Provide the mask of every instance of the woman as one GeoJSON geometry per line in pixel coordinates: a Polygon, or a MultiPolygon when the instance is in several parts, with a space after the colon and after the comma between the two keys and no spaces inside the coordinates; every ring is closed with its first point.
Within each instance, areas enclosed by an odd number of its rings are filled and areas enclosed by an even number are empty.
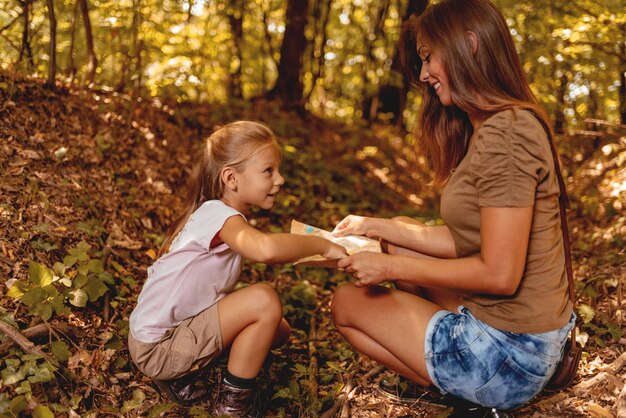
{"type": "Polygon", "coordinates": [[[358,234],[377,237],[388,243],[388,254],[360,253],[340,260],[338,266],[353,274],[357,282],[338,288],[331,304],[337,330],[357,349],[400,374],[426,387],[432,383],[441,390],[486,407],[507,409],[517,407],[535,396],[549,380],[562,354],[563,347],[574,321],[564,266],[564,253],[559,221],[558,185],[549,142],[544,126],[549,126],[547,117],[530,90],[505,21],[498,9],[489,0],[442,0],[408,22],[403,29],[403,57],[411,82],[422,89],[423,99],[416,136],[423,152],[431,160],[437,181],[444,184],[441,200],[441,214],[446,226],[426,226],[407,218],[381,219],[349,215],[337,225],[334,235],[358,234]],[[378,285],[386,280],[395,280],[395,290],[378,285]]]}

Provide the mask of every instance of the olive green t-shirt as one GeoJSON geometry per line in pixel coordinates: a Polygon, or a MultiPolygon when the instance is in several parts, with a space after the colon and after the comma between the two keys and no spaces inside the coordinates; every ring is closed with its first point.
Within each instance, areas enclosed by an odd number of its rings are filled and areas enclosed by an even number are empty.
{"type": "Polygon", "coordinates": [[[568,283],[564,265],[564,253],[559,215],[559,189],[552,155],[546,132],[533,114],[516,108],[500,112],[488,118],[472,137],[466,155],[451,175],[442,193],[441,202],[441,214],[454,239],[457,257],[479,255],[481,246],[480,229],[480,207],[533,207],[533,215],[525,267],[519,287],[513,296],[478,295],[474,294],[463,297],[462,302],[476,318],[497,329],[517,333],[541,333],[561,328],[569,321],[573,307],[568,296],[568,283]]]}

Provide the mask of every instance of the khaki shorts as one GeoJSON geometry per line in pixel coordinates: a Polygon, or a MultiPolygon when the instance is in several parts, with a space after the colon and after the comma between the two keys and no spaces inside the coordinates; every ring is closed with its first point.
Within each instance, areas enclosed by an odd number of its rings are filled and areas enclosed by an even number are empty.
{"type": "Polygon", "coordinates": [[[155,343],[146,343],[136,340],[129,332],[129,351],[132,359],[142,373],[154,379],[161,380],[170,380],[181,376],[194,369],[203,367],[219,356],[222,351],[223,345],[217,303],[196,316],[183,321],[177,327],[167,331],[162,340],[155,343]]]}

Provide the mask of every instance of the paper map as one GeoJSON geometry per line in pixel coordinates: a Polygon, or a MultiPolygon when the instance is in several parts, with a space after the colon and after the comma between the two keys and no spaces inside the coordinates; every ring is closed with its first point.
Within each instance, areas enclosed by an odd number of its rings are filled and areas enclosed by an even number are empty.
{"type": "MultiPolygon", "coordinates": [[[[346,248],[347,253],[351,255],[362,251],[381,252],[381,249],[379,241],[363,236],[351,235],[340,237],[335,237],[329,232],[316,227],[292,220],[290,233],[300,235],[308,235],[317,236],[331,241],[346,248]]],[[[336,267],[337,260],[327,259],[320,255],[315,255],[298,260],[293,264],[302,264],[323,267],[336,267]]]]}

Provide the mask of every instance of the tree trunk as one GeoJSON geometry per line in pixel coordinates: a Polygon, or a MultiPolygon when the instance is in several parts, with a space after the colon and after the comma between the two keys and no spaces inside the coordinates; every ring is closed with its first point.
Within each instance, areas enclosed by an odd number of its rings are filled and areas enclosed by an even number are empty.
{"type": "Polygon", "coordinates": [[[30,20],[30,7],[33,0],[25,0],[19,2],[22,7],[23,26],[22,39],[18,61],[21,62],[25,52],[26,54],[31,68],[35,67],[34,66],[34,61],[32,51],[30,44],[29,34],[30,20]]]}
{"type": "Polygon", "coordinates": [[[76,1],[74,5],[73,14],[70,30],[70,45],[68,55],[68,59],[66,71],[66,74],[69,79],[71,84],[73,82],[76,75],[76,68],[74,60],[75,35],[76,31],[76,26],[78,7],[78,1],[76,1]]]}
{"type": "Polygon", "coordinates": [[[80,5],[85,29],[87,48],[89,59],[87,69],[86,80],[86,84],[90,86],[94,83],[95,76],[98,62],[94,49],[93,37],[88,7],[87,0],[78,0],[80,5]]]}
{"type": "Polygon", "coordinates": [[[245,2],[241,0],[236,0],[231,2],[232,6],[227,11],[227,16],[230,24],[232,37],[233,37],[233,47],[232,52],[237,61],[237,65],[231,71],[229,85],[229,96],[236,98],[243,98],[242,83],[241,77],[243,60],[242,53],[243,31],[243,18],[245,10],[245,2]]]}
{"type": "Polygon", "coordinates": [[[55,82],[56,74],[56,34],[57,24],[53,0],[47,0],[48,15],[49,19],[50,30],[50,34],[49,53],[50,57],[48,71],[48,75],[47,84],[53,86],[55,82]]]}
{"type": "MultiPolygon", "coordinates": [[[[392,114],[391,122],[399,127],[403,121],[403,114],[406,104],[406,96],[409,90],[408,82],[402,70],[398,51],[402,46],[398,43],[391,67],[391,74],[387,83],[380,87],[378,95],[378,104],[377,109],[373,109],[371,113],[377,115],[379,112],[392,114]]],[[[407,20],[412,14],[422,14],[428,5],[429,0],[409,0],[408,6],[404,15],[403,22],[407,20]]]]}
{"type": "Polygon", "coordinates": [[[377,65],[374,53],[374,41],[384,36],[384,27],[385,17],[388,12],[390,1],[386,1],[382,4],[380,4],[375,19],[372,19],[372,24],[369,32],[364,35],[364,41],[366,44],[368,62],[362,66],[363,90],[362,117],[369,122],[376,118],[379,104],[379,90],[373,91],[370,87],[377,81],[368,79],[368,74],[374,65],[377,65]]]}
{"type": "Polygon", "coordinates": [[[622,43],[620,47],[622,59],[620,60],[619,77],[619,118],[621,124],[626,125],[626,60],[623,58],[626,57],[626,38],[622,43]]]}
{"type": "Polygon", "coordinates": [[[308,0],[289,0],[286,13],[286,26],[283,40],[281,48],[281,54],[278,69],[278,78],[275,85],[267,95],[269,99],[279,98],[285,107],[292,108],[303,111],[304,107],[302,100],[303,94],[303,86],[301,78],[302,60],[303,52],[306,45],[305,29],[308,6],[308,0]]]}
{"type": "Polygon", "coordinates": [[[321,4],[321,2],[316,3],[314,18],[316,28],[313,41],[311,44],[311,52],[310,65],[312,78],[311,87],[306,95],[305,101],[308,101],[315,89],[318,80],[323,74],[325,49],[328,36],[327,30],[326,30],[332,6],[332,0],[326,0],[325,4],[321,4]],[[316,40],[321,37],[319,44],[316,40]]]}

